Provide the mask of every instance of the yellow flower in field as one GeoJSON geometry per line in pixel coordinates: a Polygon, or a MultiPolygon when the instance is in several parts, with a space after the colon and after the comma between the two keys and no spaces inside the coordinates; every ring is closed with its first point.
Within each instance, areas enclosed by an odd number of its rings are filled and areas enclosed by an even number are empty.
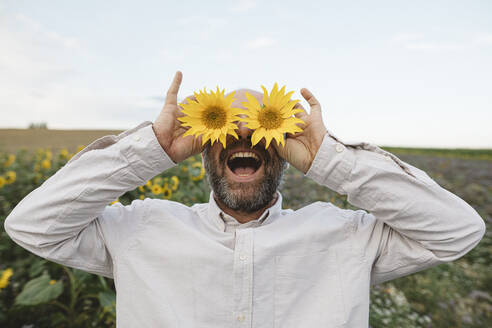
{"type": "Polygon", "coordinates": [[[48,159],[46,159],[41,162],[41,167],[45,169],[50,169],[51,167],[51,161],[48,159]]]}
{"type": "Polygon", "coordinates": [[[60,150],[59,156],[62,158],[68,158],[69,153],[67,149],[65,148],[64,148],[60,150]]]}
{"type": "Polygon", "coordinates": [[[152,186],[152,182],[149,180],[148,180],[145,185],[147,187],[150,189],[152,186]]]}
{"type": "Polygon", "coordinates": [[[138,189],[140,192],[145,192],[145,190],[143,186],[139,186],[138,189]]]}
{"type": "Polygon", "coordinates": [[[172,192],[171,187],[170,189],[167,183],[166,183],[163,188],[162,190],[163,196],[164,199],[168,199],[171,198],[172,194],[172,192]]]}
{"type": "Polygon", "coordinates": [[[192,164],[193,171],[197,171],[195,170],[199,168],[199,174],[197,175],[191,175],[191,180],[196,181],[202,180],[204,176],[205,172],[204,168],[203,167],[201,162],[196,162],[192,164]]]}
{"type": "Polygon", "coordinates": [[[172,191],[176,191],[178,188],[179,184],[179,180],[177,176],[172,176],[171,178],[172,184],[172,188],[171,186],[172,191]]]}
{"type": "Polygon", "coordinates": [[[5,179],[7,184],[10,184],[16,181],[16,172],[14,171],[8,171],[6,174],[6,179],[5,179]]]}
{"type": "Polygon", "coordinates": [[[234,100],[234,92],[226,96],[224,95],[225,89],[220,91],[218,86],[216,92],[211,91],[208,94],[205,89],[199,93],[194,93],[196,100],[187,99],[187,103],[181,103],[180,105],[185,116],[177,118],[182,122],[182,126],[186,126],[191,127],[183,134],[183,138],[189,135],[195,135],[195,138],[202,134],[202,144],[205,144],[209,139],[212,146],[215,141],[220,141],[225,149],[226,145],[226,138],[229,133],[237,139],[238,137],[235,131],[238,126],[233,122],[239,120],[238,114],[244,113],[244,110],[240,108],[232,108],[231,106],[234,100]]]}
{"type": "Polygon", "coordinates": [[[155,177],[153,180],[153,184],[161,184],[162,182],[162,177],[158,176],[160,177],[155,177]]]}
{"type": "Polygon", "coordinates": [[[13,275],[13,270],[10,268],[8,268],[3,271],[1,276],[0,279],[0,289],[2,289],[8,286],[10,277],[13,275]]]}
{"type": "Polygon", "coordinates": [[[145,196],[144,195],[140,195],[139,198],[139,199],[144,200],[145,198],[145,196]]]}
{"type": "Polygon", "coordinates": [[[9,155],[6,162],[4,162],[4,167],[9,167],[10,165],[14,163],[16,157],[17,156],[13,154],[9,154],[9,155]]]}
{"type": "Polygon", "coordinates": [[[155,183],[152,187],[152,193],[155,193],[153,194],[158,195],[162,193],[162,187],[156,184],[155,183]]]}
{"type": "Polygon", "coordinates": [[[46,158],[50,160],[52,159],[52,153],[51,151],[47,149],[45,153],[46,158]]]}
{"type": "Polygon", "coordinates": [[[52,285],[56,283],[56,280],[50,280],[49,284],[52,285]]]}
{"type": "Polygon", "coordinates": [[[292,115],[303,111],[300,109],[293,109],[300,100],[289,100],[294,91],[285,94],[285,85],[279,90],[276,82],[269,96],[265,86],[261,86],[264,92],[262,106],[258,103],[257,99],[247,92],[245,94],[249,102],[243,102],[242,105],[248,109],[245,113],[249,118],[240,119],[248,124],[246,126],[254,131],[251,137],[252,146],[256,145],[264,136],[267,149],[272,139],[276,140],[278,145],[284,145],[284,133],[291,133],[300,132],[303,130],[295,124],[300,123],[304,123],[304,121],[292,115]]]}
{"type": "Polygon", "coordinates": [[[182,166],[181,169],[182,172],[187,172],[188,171],[188,167],[186,166],[182,166]]]}
{"type": "Polygon", "coordinates": [[[118,199],[110,203],[110,205],[112,205],[118,202],[119,202],[119,197],[118,199]]]}
{"type": "Polygon", "coordinates": [[[6,179],[2,176],[0,176],[0,188],[2,188],[6,183],[6,179]]]}

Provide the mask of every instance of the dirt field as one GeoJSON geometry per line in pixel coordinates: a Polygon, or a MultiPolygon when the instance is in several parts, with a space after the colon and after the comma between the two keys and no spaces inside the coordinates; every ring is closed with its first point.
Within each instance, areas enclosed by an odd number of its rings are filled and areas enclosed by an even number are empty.
{"type": "Polygon", "coordinates": [[[93,141],[103,136],[110,135],[116,135],[122,132],[121,130],[66,130],[44,129],[0,129],[0,151],[15,152],[21,148],[25,148],[29,150],[34,150],[40,148],[49,148],[55,152],[63,148],[67,148],[69,152],[75,152],[79,145],[86,146],[93,141]]]}

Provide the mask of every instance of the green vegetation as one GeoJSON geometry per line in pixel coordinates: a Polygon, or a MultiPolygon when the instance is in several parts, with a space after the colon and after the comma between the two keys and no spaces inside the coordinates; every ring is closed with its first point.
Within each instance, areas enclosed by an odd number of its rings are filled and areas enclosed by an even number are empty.
{"type": "MultiPolygon", "coordinates": [[[[13,242],[3,230],[3,221],[18,202],[62,167],[72,155],[66,148],[55,153],[47,149],[39,149],[35,151],[20,150],[15,153],[0,152],[0,327],[19,327],[32,325],[36,327],[115,327],[115,292],[113,280],[49,262],[28,252],[13,242]]],[[[492,236],[488,233],[479,245],[464,257],[452,263],[442,265],[374,287],[371,294],[370,321],[371,327],[492,327],[492,278],[490,271],[492,260],[492,236]]],[[[490,151],[468,151],[416,150],[394,148],[394,152],[400,159],[424,170],[443,187],[458,195],[474,207],[487,222],[487,226],[490,231],[492,208],[492,165],[490,161],[474,160],[482,156],[490,158],[490,151]]],[[[130,204],[133,199],[151,197],[175,200],[190,205],[194,203],[208,201],[209,189],[203,178],[205,173],[197,156],[185,161],[176,167],[150,180],[146,184],[124,194],[118,201],[125,205],[130,204]]],[[[302,173],[290,168],[281,189],[284,199],[284,207],[297,209],[314,201],[329,201],[340,207],[356,209],[344,197],[303,177],[302,173]]]]}
{"type": "Polygon", "coordinates": [[[419,155],[438,156],[452,158],[472,159],[485,160],[492,160],[492,149],[452,149],[430,148],[413,148],[391,147],[380,147],[383,149],[392,153],[396,155],[400,154],[419,155]]]}

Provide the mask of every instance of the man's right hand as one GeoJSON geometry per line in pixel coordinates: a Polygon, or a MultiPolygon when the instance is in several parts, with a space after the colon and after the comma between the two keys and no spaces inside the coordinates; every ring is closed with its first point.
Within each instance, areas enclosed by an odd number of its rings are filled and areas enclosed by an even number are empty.
{"type": "MultiPolygon", "coordinates": [[[[152,126],[159,142],[163,149],[174,162],[178,163],[193,155],[200,153],[204,148],[201,143],[201,137],[196,138],[190,135],[183,138],[182,135],[186,132],[187,128],[181,126],[181,122],[177,120],[177,117],[183,116],[177,103],[177,96],[182,79],[182,73],[177,71],[167,94],[164,106],[159,115],[152,126]]],[[[191,96],[186,99],[195,99],[191,96]]]]}

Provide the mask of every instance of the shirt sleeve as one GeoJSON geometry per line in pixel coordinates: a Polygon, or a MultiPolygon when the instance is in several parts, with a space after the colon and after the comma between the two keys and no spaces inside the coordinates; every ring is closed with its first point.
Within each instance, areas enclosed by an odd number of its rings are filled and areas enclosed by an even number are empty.
{"type": "Polygon", "coordinates": [[[4,223],[5,230],[12,240],[27,250],[50,261],[108,277],[113,278],[113,260],[124,242],[137,230],[145,211],[148,200],[136,200],[126,207],[119,203],[108,205],[126,192],[134,189],[156,175],[176,165],[165,152],[157,140],[150,121],[146,121],[118,135],[105,136],[96,140],[71,158],[64,166],[37,188],[20,201],[7,217],[4,223]]]}
{"type": "Polygon", "coordinates": [[[413,273],[440,263],[452,261],[464,255],[479,243],[485,232],[485,223],[476,211],[462,199],[440,186],[423,171],[401,160],[394,155],[370,143],[363,142],[345,143],[328,131],[312,164],[306,175],[321,184],[347,197],[349,203],[363,210],[349,211],[353,234],[351,243],[363,253],[366,260],[372,262],[371,282],[375,284],[413,273]]]}

